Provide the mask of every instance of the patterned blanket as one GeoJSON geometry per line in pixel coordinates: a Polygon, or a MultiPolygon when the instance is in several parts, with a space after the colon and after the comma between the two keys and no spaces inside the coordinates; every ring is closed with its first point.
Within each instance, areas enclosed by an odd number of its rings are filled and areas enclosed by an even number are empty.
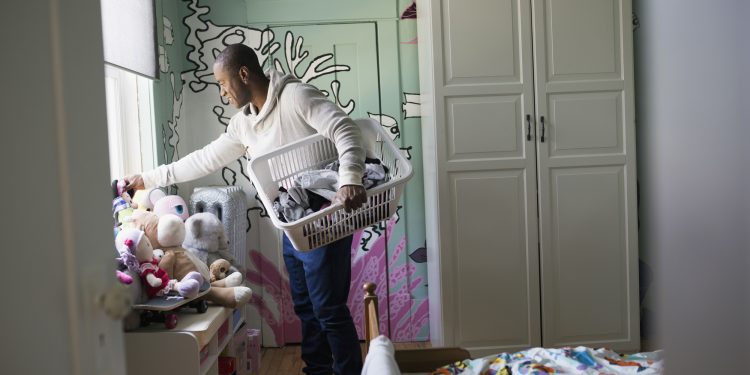
{"type": "Polygon", "coordinates": [[[622,355],[607,349],[593,349],[579,346],[574,348],[569,347],[557,349],[534,348],[511,354],[504,353],[471,360],[466,360],[442,367],[431,373],[435,375],[509,375],[566,374],[588,374],[607,375],[634,374],[645,375],[662,374],[663,368],[663,358],[662,351],[648,352],[629,355],[622,355]]]}

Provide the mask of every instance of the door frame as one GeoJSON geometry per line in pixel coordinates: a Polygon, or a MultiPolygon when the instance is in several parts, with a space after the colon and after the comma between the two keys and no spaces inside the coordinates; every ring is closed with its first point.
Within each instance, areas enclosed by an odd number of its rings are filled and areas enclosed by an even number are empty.
{"type": "Polygon", "coordinates": [[[17,262],[31,262],[32,267],[9,267],[8,280],[25,280],[24,284],[13,288],[5,301],[17,301],[17,308],[8,309],[13,322],[5,331],[5,341],[17,343],[3,367],[11,373],[41,373],[53,368],[59,374],[124,374],[126,369],[121,321],[109,319],[97,303],[97,298],[115,283],[112,221],[102,219],[111,217],[108,153],[100,0],[65,1],[52,0],[43,3],[15,1],[13,14],[3,26],[6,33],[22,31],[24,36],[6,44],[6,52],[15,60],[8,63],[14,74],[10,74],[8,87],[15,91],[7,100],[14,110],[3,112],[4,123],[17,124],[3,129],[13,144],[10,153],[23,146],[28,152],[8,161],[8,169],[25,171],[23,178],[10,184],[8,194],[26,208],[16,213],[19,230],[8,229],[5,246],[18,250],[17,262]],[[21,236],[32,225],[40,236],[30,241],[37,246],[29,249],[29,239],[21,236]],[[39,70],[39,62],[48,68],[39,70]],[[27,96],[32,89],[37,95],[27,96]],[[35,136],[27,136],[30,128],[35,136]]]}

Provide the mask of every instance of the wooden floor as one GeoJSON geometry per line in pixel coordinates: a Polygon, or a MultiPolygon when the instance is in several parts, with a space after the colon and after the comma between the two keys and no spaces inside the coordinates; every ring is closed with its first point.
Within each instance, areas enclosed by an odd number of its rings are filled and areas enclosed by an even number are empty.
{"type": "MultiPolygon", "coordinates": [[[[302,374],[302,368],[305,366],[300,357],[300,345],[291,344],[281,348],[262,348],[260,375],[297,375],[302,374]]],[[[407,343],[394,343],[395,349],[418,348],[425,348],[430,347],[430,342],[411,342],[407,343]]],[[[362,344],[363,348],[364,353],[364,344],[362,344]]]]}

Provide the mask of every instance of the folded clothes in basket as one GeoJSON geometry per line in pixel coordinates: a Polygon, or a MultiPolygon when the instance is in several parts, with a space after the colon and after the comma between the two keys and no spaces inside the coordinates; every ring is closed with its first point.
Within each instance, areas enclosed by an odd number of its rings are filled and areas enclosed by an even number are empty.
{"type": "MultiPolygon", "coordinates": [[[[327,207],[334,198],[338,189],[338,161],[326,165],[325,169],[304,171],[294,178],[294,185],[288,189],[280,187],[278,197],[274,200],[273,209],[279,219],[284,222],[295,221],[327,207]]],[[[365,171],[363,175],[363,185],[367,190],[386,182],[388,169],[377,159],[369,159],[365,160],[365,171]]]]}

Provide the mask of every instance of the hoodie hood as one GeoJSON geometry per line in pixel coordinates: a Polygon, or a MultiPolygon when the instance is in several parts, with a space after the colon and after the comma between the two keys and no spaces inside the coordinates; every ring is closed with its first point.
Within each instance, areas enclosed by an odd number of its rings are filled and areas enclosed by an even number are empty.
{"type": "Polygon", "coordinates": [[[243,110],[244,114],[249,116],[252,115],[256,117],[254,120],[256,127],[260,124],[277,105],[279,98],[285,87],[287,85],[291,83],[297,83],[302,82],[292,74],[284,74],[274,69],[270,69],[264,73],[269,79],[269,87],[266,100],[264,106],[256,114],[254,107],[250,104],[246,105],[243,110]]]}

